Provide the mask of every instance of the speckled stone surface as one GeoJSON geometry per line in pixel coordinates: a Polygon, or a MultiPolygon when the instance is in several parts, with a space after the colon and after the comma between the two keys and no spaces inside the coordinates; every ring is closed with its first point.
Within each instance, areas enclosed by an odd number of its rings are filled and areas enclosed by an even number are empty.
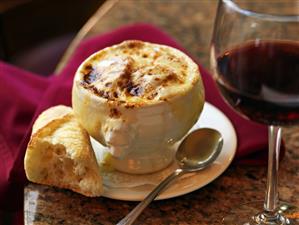
{"type": "MultiPolygon", "coordinates": [[[[263,200],[265,191],[266,175],[266,168],[262,166],[231,165],[221,176],[208,185],[198,190],[180,197],[166,200],[153,202],[139,218],[136,224],[178,224],[182,225],[189,224],[220,224],[223,216],[227,214],[230,208],[249,201],[263,200]]],[[[154,0],[150,1],[140,0],[121,0],[102,17],[87,35],[92,35],[96,33],[101,33],[124,24],[139,21],[150,22],[158,25],[163,28],[195,56],[199,58],[204,67],[209,68],[209,45],[215,11],[217,2],[213,0],[154,0]]],[[[88,198],[69,191],[36,184],[29,184],[25,189],[25,225],[83,224],[87,225],[104,224],[115,224],[133,209],[137,202],[118,201],[102,197],[98,198],[88,198]]],[[[280,174],[279,187],[281,199],[299,205],[299,127],[284,129],[283,136],[286,144],[287,152],[280,166],[280,174]]]]}
{"type": "Polygon", "coordinates": [[[153,24],[161,28],[172,36],[192,54],[198,57],[203,65],[208,68],[209,66],[209,52],[210,40],[217,4],[217,0],[137,0],[120,0],[106,15],[102,17],[100,22],[101,26],[97,26],[88,34],[91,35],[101,33],[124,24],[139,22],[144,22],[153,24]]]}

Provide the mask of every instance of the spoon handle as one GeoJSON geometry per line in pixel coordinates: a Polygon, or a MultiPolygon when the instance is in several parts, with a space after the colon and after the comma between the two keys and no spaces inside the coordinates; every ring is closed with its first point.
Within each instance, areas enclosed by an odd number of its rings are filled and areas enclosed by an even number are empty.
{"type": "Polygon", "coordinates": [[[138,217],[147,206],[155,199],[158,194],[166,188],[168,184],[184,173],[182,169],[177,169],[166,178],[142,201],[125,217],[115,225],[131,225],[138,217]]]}

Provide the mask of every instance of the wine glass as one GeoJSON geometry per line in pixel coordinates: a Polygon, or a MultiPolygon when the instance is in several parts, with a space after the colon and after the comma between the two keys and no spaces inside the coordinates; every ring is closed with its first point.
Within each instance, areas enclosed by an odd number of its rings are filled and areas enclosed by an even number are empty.
{"type": "Polygon", "coordinates": [[[278,201],[278,177],[279,155],[281,139],[281,126],[299,124],[299,1],[294,0],[268,1],[220,0],[217,11],[211,46],[211,63],[213,71],[213,77],[223,97],[235,110],[248,119],[269,126],[269,150],[267,184],[266,195],[264,203],[252,203],[236,206],[224,220],[224,224],[242,224],[246,225],[257,224],[295,224],[299,221],[297,208],[278,201]]]}

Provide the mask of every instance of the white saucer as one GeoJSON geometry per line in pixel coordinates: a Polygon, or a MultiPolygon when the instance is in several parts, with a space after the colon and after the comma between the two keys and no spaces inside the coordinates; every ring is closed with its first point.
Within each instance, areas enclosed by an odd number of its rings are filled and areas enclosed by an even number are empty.
{"type": "MultiPolygon", "coordinates": [[[[208,103],[205,103],[203,111],[199,119],[190,131],[204,127],[216,128],[223,136],[224,143],[222,151],[215,162],[211,166],[204,170],[199,172],[185,175],[176,181],[155,199],[160,200],[175,197],[192,192],[206,185],[215,179],[225,171],[232,161],[236,151],[237,143],[237,138],[235,130],[229,119],[218,109],[214,106],[208,103]]],[[[107,172],[103,174],[104,190],[103,196],[108,198],[120,200],[139,201],[145,198],[148,193],[158,184],[161,179],[169,174],[176,168],[174,164],[162,171],[147,175],[131,175],[115,171],[107,172]],[[119,184],[123,183],[127,184],[124,186],[119,184]],[[114,181],[110,182],[110,181],[116,178],[114,181]],[[159,179],[155,179],[157,176],[159,179]]],[[[101,148],[100,144],[95,144],[92,139],[92,143],[96,153],[99,153],[101,148]]]]}

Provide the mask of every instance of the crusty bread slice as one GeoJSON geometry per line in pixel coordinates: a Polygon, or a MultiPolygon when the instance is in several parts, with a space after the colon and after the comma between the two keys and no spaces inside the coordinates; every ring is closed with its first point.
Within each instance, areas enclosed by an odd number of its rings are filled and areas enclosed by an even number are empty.
{"type": "Polygon", "coordinates": [[[81,126],[75,117],[72,108],[60,105],[48,109],[41,114],[37,119],[34,124],[30,141],[27,148],[24,161],[26,175],[29,180],[33,182],[43,184],[69,189],[87,196],[99,196],[102,192],[102,180],[96,158],[90,143],[89,135],[81,126]]]}

